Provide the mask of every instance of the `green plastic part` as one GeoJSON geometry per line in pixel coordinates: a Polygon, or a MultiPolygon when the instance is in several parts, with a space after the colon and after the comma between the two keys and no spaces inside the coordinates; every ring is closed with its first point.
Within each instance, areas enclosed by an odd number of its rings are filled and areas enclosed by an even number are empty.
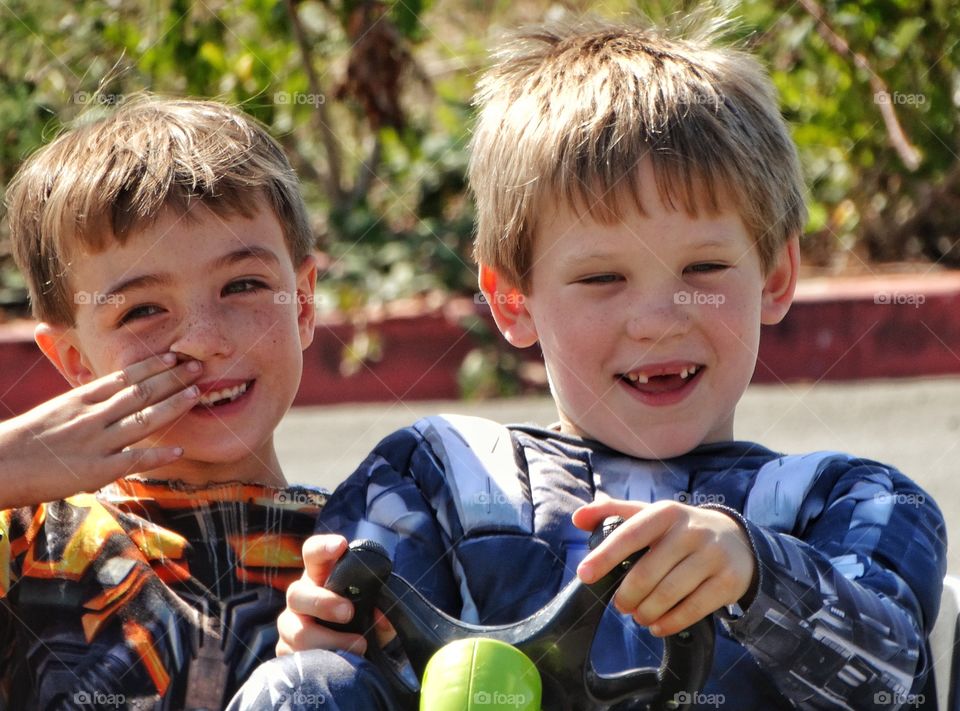
{"type": "Polygon", "coordinates": [[[456,640],[437,651],[428,663],[423,677],[420,707],[421,711],[540,711],[542,689],[540,675],[532,661],[519,649],[500,641],[484,638],[456,640]]]}

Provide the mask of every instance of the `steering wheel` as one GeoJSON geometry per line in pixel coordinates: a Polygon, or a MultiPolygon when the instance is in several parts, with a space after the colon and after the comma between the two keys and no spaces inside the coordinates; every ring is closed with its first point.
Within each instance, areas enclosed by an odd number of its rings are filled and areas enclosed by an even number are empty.
{"type": "MultiPolygon", "coordinates": [[[[330,574],[325,587],[353,601],[355,617],[345,625],[322,623],[329,627],[364,635],[368,642],[368,658],[385,674],[401,703],[415,709],[419,689],[401,671],[402,663],[379,647],[374,636],[373,608],[381,609],[396,630],[402,648],[419,680],[433,654],[455,639],[488,638],[511,644],[533,660],[542,678],[544,708],[550,711],[581,711],[604,708],[615,703],[631,701],[631,708],[646,708],[650,711],[687,709],[706,680],[712,664],[715,632],[712,615],[665,639],[660,668],[646,667],[603,676],[595,671],[588,658],[596,629],[607,605],[628,570],[647,549],[640,551],[589,586],[575,577],[547,605],[525,619],[508,625],[484,626],[462,622],[442,612],[423,597],[410,583],[392,571],[392,562],[384,547],[370,540],[353,541],[330,574]]],[[[590,537],[590,549],[596,548],[623,520],[613,516],[602,523],[590,537]]]]}

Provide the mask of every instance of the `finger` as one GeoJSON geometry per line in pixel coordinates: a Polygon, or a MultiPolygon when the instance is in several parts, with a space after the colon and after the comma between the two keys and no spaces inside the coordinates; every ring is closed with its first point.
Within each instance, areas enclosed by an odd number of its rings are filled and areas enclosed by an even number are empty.
{"type": "Polygon", "coordinates": [[[366,651],[367,643],[362,636],[350,633],[334,631],[319,624],[309,616],[298,615],[287,609],[278,617],[278,629],[280,637],[278,645],[283,644],[285,648],[291,652],[304,651],[311,649],[346,650],[362,656],[366,651]]]}
{"type": "Polygon", "coordinates": [[[104,468],[110,472],[110,477],[105,483],[122,476],[149,471],[171,464],[183,456],[183,451],[182,447],[149,447],[147,448],[129,448],[108,456],[106,460],[108,466],[104,468]]]}
{"type": "Polygon", "coordinates": [[[651,546],[653,542],[662,537],[674,522],[673,517],[664,509],[651,507],[646,510],[635,514],[613,531],[597,548],[590,552],[578,566],[577,574],[582,581],[589,584],[604,576],[615,567],[635,553],[651,546]]]}
{"type": "Polygon", "coordinates": [[[645,580],[640,588],[629,588],[626,578],[614,598],[614,605],[622,612],[629,612],[640,625],[651,625],[680,603],[697,589],[705,580],[703,561],[695,555],[691,555],[669,568],[665,575],[653,581],[645,580]]]}
{"type": "Polygon", "coordinates": [[[346,550],[347,542],[343,536],[336,534],[320,534],[309,537],[304,543],[302,550],[304,564],[305,576],[318,585],[324,585],[333,567],[346,550]]]}
{"type": "Polygon", "coordinates": [[[140,441],[149,435],[175,422],[195,406],[199,398],[199,390],[194,384],[184,390],[179,391],[154,405],[143,408],[113,423],[107,428],[108,442],[116,449],[121,449],[140,441]]]}
{"type": "Polygon", "coordinates": [[[379,647],[384,647],[392,641],[397,636],[397,632],[386,616],[378,609],[374,609],[374,629],[379,647]]]}
{"type": "Polygon", "coordinates": [[[312,617],[322,621],[344,624],[350,621],[354,615],[354,608],[352,603],[347,599],[310,581],[306,581],[301,578],[290,585],[287,590],[287,605],[290,610],[298,614],[312,617]]]}
{"type": "MultiPolygon", "coordinates": [[[[624,578],[613,599],[614,604],[619,611],[631,613],[659,589],[660,595],[669,595],[670,588],[660,589],[664,581],[668,579],[675,570],[696,554],[696,548],[691,546],[691,539],[684,537],[684,532],[676,527],[671,527],[664,535],[660,537],[646,554],[636,562],[624,578]]],[[[701,566],[698,579],[683,592],[691,592],[708,574],[709,561],[700,560],[701,566]]],[[[680,598],[673,598],[666,607],[661,607],[657,616],[677,602],[680,598]]],[[[682,570],[687,573],[698,572],[687,567],[682,570]]],[[[656,617],[648,617],[646,621],[651,621],[656,617]]]]}
{"type": "Polygon", "coordinates": [[[583,530],[592,531],[608,517],[618,515],[626,519],[643,510],[651,505],[644,502],[627,501],[606,498],[596,500],[581,507],[574,511],[572,518],[574,525],[583,530]]]}
{"type": "Polygon", "coordinates": [[[104,401],[133,384],[170,369],[177,365],[177,357],[175,353],[154,354],[123,369],[109,374],[76,389],[76,393],[80,395],[85,403],[90,404],[104,401]]]}
{"type": "Polygon", "coordinates": [[[186,361],[171,369],[134,382],[109,398],[105,404],[103,412],[109,423],[112,424],[141,410],[164,400],[177,393],[186,390],[199,376],[203,367],[196,361],[186,361]]]}
{"type": "Polygon", "coordinates": [[[656,636],[668,636],[679,632],[689,627],[721,607],[715,603],[718,598],[718,584],[711,578],[683,599],[684,600],[651,624],[649,628],[650,632],[656,636]]]}

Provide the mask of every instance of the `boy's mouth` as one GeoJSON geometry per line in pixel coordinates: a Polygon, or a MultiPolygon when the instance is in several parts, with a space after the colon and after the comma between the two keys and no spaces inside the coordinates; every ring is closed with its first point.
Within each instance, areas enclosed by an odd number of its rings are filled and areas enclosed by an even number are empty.
{"type": "Polygon", "coordinates": [[[618,379],[627,386],[644,394],[653,396],[672,393],[678,393],[687,388],[698,379],[706,367],[699,364],[688,363],[684,364],[657,366],[633,370],[617,375],[618,379]]]}
{"type": "Polygon", "coordinates": [[[200,396],[197,407],[201,407],[211,409],[222,407],[234,402],[246,394],[254,384],[254,379],[233,384],[226,384],[220,385],[214,389],[208,389],[200,396]]]}

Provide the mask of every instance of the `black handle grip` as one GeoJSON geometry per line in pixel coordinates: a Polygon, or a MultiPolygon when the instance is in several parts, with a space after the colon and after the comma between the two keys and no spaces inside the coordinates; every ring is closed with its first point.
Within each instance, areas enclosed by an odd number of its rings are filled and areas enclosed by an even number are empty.
{"type": "MultiPolygon", "coordinates": [[[[543,608],[527,618],[509,625],[483,626],[461,622],[437,609],[404,579],[392,572],[392,564],[384,548],[371,541],[354,541],[331,573],[326,587],[352,600],[357,610],[354,619],[345,626],[325,625],[364,634],[368,641],[368,657],[384,672],[404,706],[413,705],[418,690],[405,683],[395,660],[380,649],[373,634],[373,609],[378,606],[393,624],[408,659],[419,679],[432,655],[451,640],[474,637],[493,638],[516,646],[536,663],[543,681],[543,708],[562,711],[586,711],[629,700],[639,709],[644,704],[648,710],[685,709],[707,679],[712,663],[715,631],[712,617],[705,618],[688,629],[664,639],[664,653],[660,667],[633,670],[610,676],[597,674],[588,659],[596,629],[609,602],[629,568],[647,549],[637,552],[598,581],[587,586],[575,578],[543,608]]],[[[595,549],[623,520],[616,517],[605,520],[591,536],[590,546],[595,549]]]]}
{"type": "Polygon", "coordinates": [[[349,622],[343,624],[323,621],[323,625],[332,629],[359,634],[366,636],[372,631],[373,621],[373,612],[380,590],[392,572],[392,562],[385,548],[375,541],[361,539],[351,543],[348,549],[334,567],[324,587],[348,599],[354,604],[355,614],[349,622]]]}

